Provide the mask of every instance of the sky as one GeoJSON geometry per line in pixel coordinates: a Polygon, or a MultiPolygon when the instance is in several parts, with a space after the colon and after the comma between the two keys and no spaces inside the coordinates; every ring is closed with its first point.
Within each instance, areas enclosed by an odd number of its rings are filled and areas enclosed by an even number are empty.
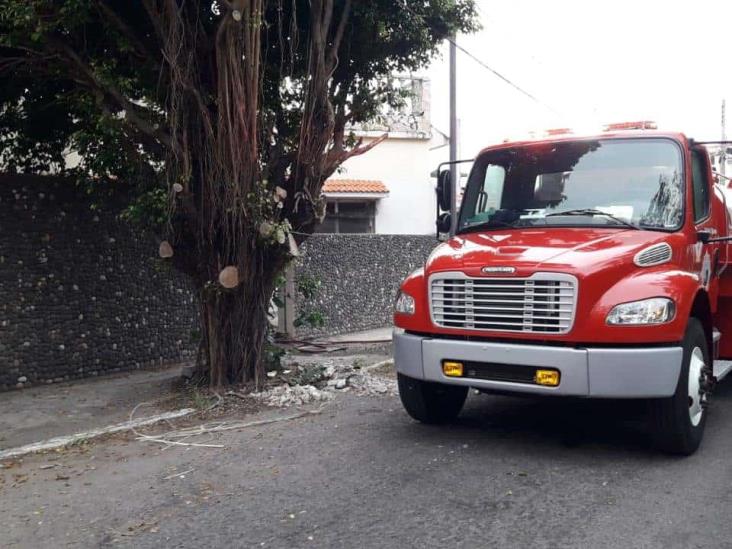
{"type": "MultiPolygon", "coordinates": [[[[721,139],[721,102],[727,100],[727,136],[732,139],[732,2],[723,0],[699,0],[683,3],[677,0],[615,0],[608,2],[569,0],[512,0],[507,2],[477,0],[483,30],[473,35],[459,35],[456,42],[539,100],[535,102],[496,77],[460,51],[457,58],[457,92],[461,158],[475,155],[482,147],[509,139],[525,137],[530,130],[543,134],[547,129],[569,127],[579,132],[591,132],[608,123],[641,120],[656,120],[660,129],[679,130],[699,140],[721,139]]],[[[435,60],[426,72],[432,83],[432,124],[447,134],[449,127],[448,48],[444,44],[442,57],[435,60]]]]}

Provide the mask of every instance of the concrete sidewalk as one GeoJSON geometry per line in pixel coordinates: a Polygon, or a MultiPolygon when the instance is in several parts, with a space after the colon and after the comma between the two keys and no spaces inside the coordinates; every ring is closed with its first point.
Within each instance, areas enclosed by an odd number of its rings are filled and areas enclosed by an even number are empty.
{"type": "MultiPolygon", "coordinates": [[[[154,403],[150,406],[141,406],[134,417],[149,416],[175,408],[187,407],[190,403],[170,403],[177,396],[171,392],[172,385],[181,376],[181,364],[160,370],[150,371],[136,371],[89,379],[76,380],[60,384],[46,385],[8,392],[0,393],[0,451],[35,443],[51,438],[66,436],[106,427],[129,420],[131,411],[140,403],[154,403]]],[[[389,354],[388,346],[391,340],[391,327],[383,328],[319,339],[319,344],[338,345],[347,342],[356,342],[360,345],[348,345],[348,352],[352,353],[361,348],[379,348],[381,353],[389,354]]],[[[329,360],[335,356],[330,354],[319,358],[329,360]]],[[[310,356],[311,361],[317,357],[310,356]]]]}
{"type": "Polygon", "coordinates": [[[378,328],[356,332],[322,337],[314,340],[318,343],[327,343],[332,344],[348,342],[369,343],[386,343],[391,342],[393,327],[388,325],[387,327],[378,328]]]}
{"type": "MultiPolygon", "coordinates": [[[[126,421],[134,407],[140,403],[154,401],[170,393],[171,384],[180,377],[180,366],[174,366],[163,370],[149,371],[137,371],[89,380],[83,380],[0,393],[0,450],[17,447],[53,437],[69,435],[126,421]]],[[[138,415],[152,415],[157,408],[145,406],[140,408],[138,415]]]]}

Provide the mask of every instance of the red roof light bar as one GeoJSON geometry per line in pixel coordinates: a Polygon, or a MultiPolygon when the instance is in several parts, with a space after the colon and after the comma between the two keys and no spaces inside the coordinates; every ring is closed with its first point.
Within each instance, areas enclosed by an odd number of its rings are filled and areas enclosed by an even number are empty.
{"type": "Polygon", "coordinates": [[[546,135],[551,137],[552,136],[556,136],[569,134],[573,133],[571,128],[556,128],[554,129],[550,129],[546,130],[546,135]]]}
{"type": "Polygon", "coordinates": [[[653,121],[635,121],[633,122],[626,122],[616,123],[605,125],[604,130],[606,132],[628,130],[657,130],[658,128],[657,123],[653,121]]]}

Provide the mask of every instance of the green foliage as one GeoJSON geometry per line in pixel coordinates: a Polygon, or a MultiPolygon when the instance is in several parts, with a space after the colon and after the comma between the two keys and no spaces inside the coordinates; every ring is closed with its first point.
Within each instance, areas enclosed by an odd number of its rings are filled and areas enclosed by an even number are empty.
{"type": "MultiPolygon", "coordinates": [[[[293,323],[295,327],[299,327],[306,326],[314,328],[319,328],[325,325],[326,318],[323,312],[317,308],[313,301],[320,289],[321,285],[321,281],[312,277],[306,276],[300,276],[297,282],[296,289],[299,296],[298,303],[298,314],[293,323]]],[[[276,290],[272,298],[272,302],[278,307],[285,307],[284,301],[279,297],[279,293],[285,285],[285,278],[283,274],[279,274],[276,280],[275,286],[276,290]]]]}
{"type": "Polygon", "coordinates": [[[161,187],[157,187],[142,192],[121,212],[120,217],[135,224],[146,226],[153,225],[154,228],[162,227],[167,222],[168,208],[168,199],[167,190],[161,187]]]}
{"type": "Polygon", "coordinates": [[[326,318],[322,311],[318,310],[311,310],[311,311],[300,313],[294,321],[294,327],[308,326],[312,328],[320,328],[324,326],[326,318]]]}
{"type": "Polygon", "coordinates": [[[200,412],[208,409],[211,405],[211,397],[203,391],[197,386],[194,385],[190,387],[188,394],[191,408],[192,407],[200,412]]]}
{"type": "Polygon", "coordinates": [[[158,52],[151,37],[151,23],[140,2],[102,2],[97,0],[0,0],[0,171],[12,173],[42,173],[51,171],[75,178],[86,191],[91,204],[113,203],[121,208],[142,201],[128,216],[136,218],[146,210],[152,215],[144,220],[146,225],[160,225],[160,208],[151,208],[155,191],[164,189],[162,172],[165,156],[161,145],[128,122],[126,110],[128,100],[149,123],[165,126],[164,97],[157,89],[160,63],[159,54],[146,56],[131,48],[130,40],[105,14],[103,6],[112,6],[125,24],[138,30],[138,39],[158,52]],[[118,93],[125,105],[113,99],[118,93]]]}
{"type": "Polygon", "coordinates": [[[316,385],[326,380],[325,374],[326,370],[325,366],[315,364],[306,366],[296,365],[295,368],[295,372],[287,377],[287,382],[290,386],[301,385],[316,385]]]}
{"type": "Polygon", "coordinates": [[[297,282],[297,291],[301,298],[298,301],[300,305],[297,316],[294,321],[295,327],[307,326],[313,328],[322,328],[325,324],[326,318],[323,312],[312,303],[318,292],[321,286],[321,281],[312,277],[302,276],[297,282]]]}
{"type": "Polygon", "coordinates": [[[286,354],[286,350],[282,347],[276,344],[272,330],[270,330],[267,335],[263,350],[263,360],[266,371],[277,370],[281,370],[281,359],[286,354]]]}
{"type": "MultiPolygon", "coordinates": [[[[144,7],[146,3],[123,0],[0,0],[0,170],[8,172],[68,172],[88,187],[91,201],[113,200],[126,209],[125,218],[159,227],[168,213],[163,194],[168,193],[163,177],[166,158],[165,144],[158,133],[169,129],[166,114],[170,87],[157,22],[144,7]],[[78,153],[79,165],[66,165],[69,151],[78,153]]],[[[349,125],[372,120],[385,105],[400,106],[405,93],[396,86],[392,74],[415,72],[426,65],[446,36],[454,32],[470,32],[476,28],[475,0],[356,0],[353,4],[329,92],[336,110],[342,109],[349,125]]],[[[265,12],[261,126],[272,139],[260,152],[262,167],[276,156],[287,158],[295,152],[308,76],[308,40],[310,29],[310,0],[267,2],[265,12]]],[[[280,243],[292,229],[278,214],[278,203],[271,195],[282,176],[276,173],[262,184],[269,189],[247,199],[258,225],[264,223],[263,240],[280,243]]],[[[223,10],[207,0],[186,0],[204,32],[212,42],[223,10]]],[[[215,111],[215,92],[212,88],[201,95],[202,102],[215,111]]],[[[201,65],[202,79],[215,72],[215,67],[201,65]]],[[[341,13],[345,0],[335,0],[334,14],[341,13]]],[[[202,62],[210,63],[211,56],[202,51],[202,62]]]]}
{"type": "Polygon", "coordinates": [[[321,281],[312,277],[306,276],[301,276],[298,281],[297,285],[298,293],[303,297],[308,300],[312,299],[316,295],[319,290],[321,286],[321,281]]]}

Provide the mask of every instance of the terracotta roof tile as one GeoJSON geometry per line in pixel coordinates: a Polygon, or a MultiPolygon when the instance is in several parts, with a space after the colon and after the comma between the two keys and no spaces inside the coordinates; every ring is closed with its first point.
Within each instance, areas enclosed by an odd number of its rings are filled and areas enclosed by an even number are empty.
{"type": "Polygon", "coordinates": [[[374,180],[346,179],[330,179],[325,182],[322,191],[325,193],[372,193],[385,194],[389,192],[388,189],[382,181],[374,180]]]}

